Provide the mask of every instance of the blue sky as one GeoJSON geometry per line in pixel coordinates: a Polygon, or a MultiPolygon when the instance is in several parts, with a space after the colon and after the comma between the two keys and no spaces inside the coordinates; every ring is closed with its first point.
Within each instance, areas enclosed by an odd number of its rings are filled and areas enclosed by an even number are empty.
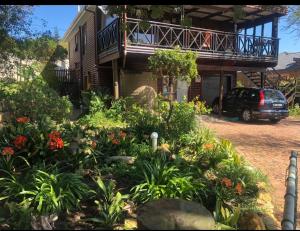
{"type": "MultiPolygon", "coordinates": [[[[42,31],[48,29],[53,31],[56,26],[61,37],[62,37],[69,26],[75,17],[77,13],[77,5],[42,5],[40,6],[35,6],[33,12],[33,19],[32,28],[35,30],[42,31]],[[46,27],[44,26],[43,21],[46,22],[46,27]]],[[[279,31],[280,45],[279,52],[287,51],[288,52],[295,52],[300,51],[300,40],[296,33],[291,33],[283,29],[286,24],[286,17],[281,17],[279,21],[279,31]]],[[[270,33],[270,24],[265,27],[265,33],[270,33]]]]}

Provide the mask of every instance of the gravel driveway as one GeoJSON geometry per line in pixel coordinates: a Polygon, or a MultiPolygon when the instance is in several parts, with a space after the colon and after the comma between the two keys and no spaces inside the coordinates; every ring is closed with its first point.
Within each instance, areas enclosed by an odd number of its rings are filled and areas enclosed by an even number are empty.
{"type": "MultiPolygon", "coordinates": [[[[267,121],[257,121],[248,124],[237,121],[235,122],[226,120],[226,118],[217,119],[212,117],[203,116],[201,119],[205,125],[213,130],[220,137],[228,139],[233,143],[240,154],[244,156],[249,163],[258,168],[268,175],[270,181],[273,187],[273,200],[275,207],[275,215],[281,222],[284,205],[285,185],[285,178],[286,170],[289,164],[290,150],[296,150],[300,152],[300,120],[292,119],[288,118],[281,121],[277,124],[272,124],[267,121]]],[[[298,200],[298,223],[299,225],[300,217],[300,201],[298,200]]],[[[298,159],[298,166],[300,163],[298,159]]]]}

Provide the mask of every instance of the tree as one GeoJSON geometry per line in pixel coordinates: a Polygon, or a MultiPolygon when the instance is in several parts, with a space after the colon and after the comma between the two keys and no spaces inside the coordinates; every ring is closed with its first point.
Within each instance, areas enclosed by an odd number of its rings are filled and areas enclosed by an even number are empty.
{"type": "Polygon", "coordinates": [[[170,50],[161,50],[159,49],[155,51],[154,55],[149,57],[149,69],[153,72],[155,76],[165,78],[167,78],[168,87],[169,101],[174,100],[174,84],[177,80],[181,80],[185,81],[189,83],[198,75],[196,59],[197,59],[197,53],[190,51],[182,51],[178,46],[174,49],[170,50]]]}
{"type": "Polygon", "coordinates": [[[298,5],[288,6],[288,11],[289,11],[287,19],[287,26],[284,28],[291,31],[292,32],[297,32],[299,36],[300,34],[300,6],[298,5]]]}

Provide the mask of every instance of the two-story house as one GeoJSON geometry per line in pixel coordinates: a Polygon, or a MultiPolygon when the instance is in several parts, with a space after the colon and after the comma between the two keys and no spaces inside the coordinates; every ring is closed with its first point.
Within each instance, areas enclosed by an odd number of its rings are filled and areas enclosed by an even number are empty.
{"type": "MultiPolygon", "coordinates": [[[[105,6],[86,5],[81,7],[80,11],[65,34],[64,39],[69,45],[69,55],[70,69],[76,70],[77,76],[73,77],[80,80],[80,90],[99,87],[107,87],[113,95],[114,89],[114,83],[118,85],[118,95],[127,96],[140,86],[147,85],[153,87],[157,92],[162,93],[166,90],[163,80],[154,78],[148,68],[148,58],[157,48],[164,49],[171,49],[178,44],[184,50],[192,50],[197,52],[198,56],[197,60],[199,76],[188,86],[179,82],[177,88],[181,93],[176,95],[179,101],[184,91],[190,100],[197,96],[209,104],[217,97],[236,85],[236,72],[243,72],[250,78],[250,73],[259,73],[260,80],[258,85],[263,86],[266,82],[265,74],[268,67],[273,67],[277,65],[279,44],[278,31],[278,19],[287,13],[287,8],[282,6],[270,7],[259,5],[242,5],[243,16],[235,20],[235,5],[183,5],[184,16],[191,18],[192,26],[186,27],[179,24],[183,13],[174,12],[167,14],[161,21],[150,20],[145,28],[142,24],[142,20],[135,18],[131,15],[125,14],[120,18],[108,15],[105,6]],[[127,24],[128,30],[121,30],[121,22],[127,24]]],[[[146,7],[140,4],[140,8],[146,7]]]]}

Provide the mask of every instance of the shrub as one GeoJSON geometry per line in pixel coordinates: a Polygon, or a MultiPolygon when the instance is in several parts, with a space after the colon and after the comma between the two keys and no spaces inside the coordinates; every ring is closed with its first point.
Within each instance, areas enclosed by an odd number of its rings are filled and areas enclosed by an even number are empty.
{"type": "Polygon", "coordinates": [[[35,79],[22,82],[13,82],[1,81],[0,87],[2,107],[2,110],[10,112],[13,118],[24,116],[28,116],[31,120],[38,121],[47,118],[60,122],[69,117],[71,113],[72,105],[67,97],[59,97],[56,91],[50,88],[45,81],[40,78],[35,78],[35,79]]]}
{"type": "Polygon", "coordinates": [[[289,108],[289,115],[292,116],[299,116],[300,114],[300,108],[299,104],[295,104],[293,107],[289,108]]]}
{"type": "Polygon", "coordinates": [[[95,202],[98,208],[99,216],[99,218],[92,218],[86,219],[95,222],[100,223],[102,227],[109,228],[111,228],[110,229],[122,219],[123,212],[122,208],[124,207],[125,203],[125,201],[124,201],[127,197],[127,195],[123,195],[119,192],[115,192],[115,183],[111,180],[106,183],[104,183],[100,177],[96,177],[95,181],[97,185],[97,188],[95,192],[96,194],[96,198],[95,202]]]}
{"type": "Polygon", "coordinates": [[[25,195],[27,198],[20,203],[23,204],[30,203],[30,206],[34,207],[36,212],[40,214],[47,214],[58,213],[62,211],[66,211],[71,210],[78,207],[80,200],[84,198],[88,195],[89,189],[87,185],[82,182],[82,176],[72,173],[57,173],[56,171],[48,173],[48,172],[37,170],[32,175],[33,179],[31,187],[26,190],[21,191],[19,194],[21,195],[25,195]]]}
{"type": "Polygon", "coordinates": [[[140,168],[139,172],[143,172],[144,178],[142,183],[133,187],[131,191],[133,192],[133,200],[139,203],[144,203],[150,200],[158,199],[163,198],[181,198],[190,200],[194,199],[202,201],[200,195],[203,190],[204,186],[200,181],[194,180],[192,176],[188,175],[183,175],[178,168],[174,165],[167,161],[167,156],[163,154],[148,161],[145,160],[141,162],[140,168]]]}

